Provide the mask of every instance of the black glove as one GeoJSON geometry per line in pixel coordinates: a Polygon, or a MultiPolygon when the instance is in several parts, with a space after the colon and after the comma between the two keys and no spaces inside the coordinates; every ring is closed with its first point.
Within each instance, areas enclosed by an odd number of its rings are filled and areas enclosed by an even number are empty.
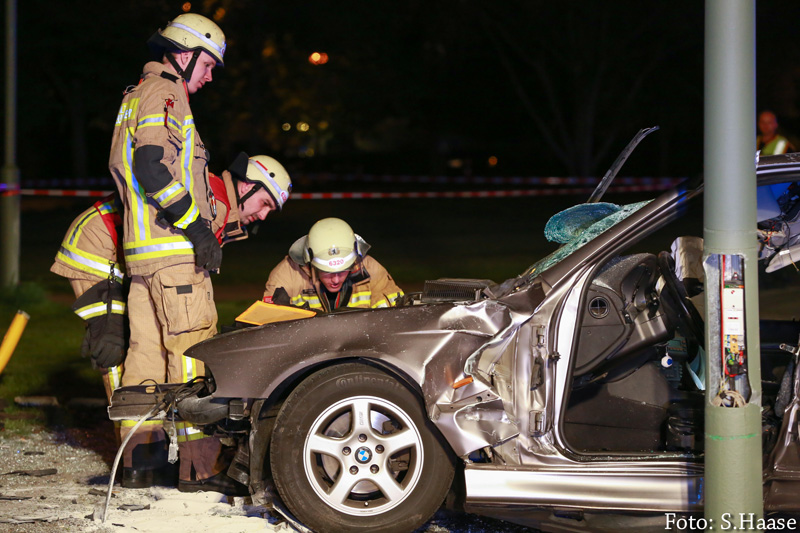
{"type": "Polygon", "coordinates": [[[184,233],[194,246],[196,265],[209,271],[214,271],[220,269],[222,258],[222,251],[219,242],[209,227],[206,223],[205,219],[198,218],[183,230],[184,233]]]}
{"type": "Polygon", "coordinates": [[[87,320],[87,328],[82,347],[82,355],[91,359],[94,368],[108,368],[119,365],[124,361],[127,349],[128,332],[127,327],[127,317],[119,314],[112,314],[95,317],[87,320]]]}
{"type": "Polygon", "coordinates": [[[287,306],[291,305],[291,300],[285,288],[279,286],[274,292],[272,296],[272,303],[279,305],[283,305],[287,306]]]}

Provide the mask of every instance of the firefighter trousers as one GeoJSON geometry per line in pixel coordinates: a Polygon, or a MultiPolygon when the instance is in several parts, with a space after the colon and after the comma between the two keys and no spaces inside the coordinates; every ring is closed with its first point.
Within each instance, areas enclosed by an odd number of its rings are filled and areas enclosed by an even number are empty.
{"type": "MultiPolygon", "coordinates": [[[[213,290],[208,272],[189,263],[165,267],[148,276],[132,276],[127,305],[131,337],[122,380],[122,386],[164,383],[184,383],[195,377],[205,375],[203,362],[182,355],[189,347],[216,334],[217,315],[213,297],[213,290]]],[[[204,479],[220,472],[223,466],[220,462],[221,445],[219,439],[207,436],[189,423],[166,421],[148,421],[140,427],[127,446],[123,455],[123,466],[137,470],[158,469],[166,466],[168,441],[167,432],[176,434],[180,464],[179,475],[181,480],[204,479]]],[[[122,425],[123,440],[137,420],[123,420],[122,425]]]]}

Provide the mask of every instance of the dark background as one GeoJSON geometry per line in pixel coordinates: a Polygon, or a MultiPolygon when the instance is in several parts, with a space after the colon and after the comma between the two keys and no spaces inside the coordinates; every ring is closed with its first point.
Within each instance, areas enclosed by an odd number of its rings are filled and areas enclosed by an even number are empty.
{"type": "MultiPolygon", "coordinates": [[[[197,0],[189,9],[217,20],[228,37],[227,67],[214,71],[215,79],[191,99],[199,130],[212,154],[211,171],[220,172],[240,150],[274,155],[294,173],[313,172],[455,175],[601,176],[631,136],[642,127],[659,125],[662,129],[644,142],[625,168],[622,175],[691,176],[702,170],[703,2],[698,0],[654,1],[514,1],[441,0],[301,2],[253,0],[197,0]],[[314,66],[307,59],[315,51],[328,53],[328,64],[314,66]],[[298,122],[310,124],[307,133],[295,129],[298,122]],[[497,156],[497,166],[488,165],[489,156],[497,156]]],[[[144,41],[158,28],[182,12],[183,2],[165,0],[53,2],[49,0],[19,1],[18,159],[23,184],[35,179],[105,177],[112,127],[124,87],[135,83],[149,54],[144,41]]],[[[800,2],[757,1],[757,107],[774,109],[786,133],[800,132],[800,109],[797,104],[800,73],[800,40],[795,38],[800,2]]]]}
{"type": "MultiPolygon", "coordinates": [[[[654,1],[493,1],[443,0],[300,2],[205,0],[192,3],[190,10],[217,19],[229,39],[225,68],[214,70],[214,81],[190,98],[200,133],[211,152],[211,170],[218,173],[241,151],[274,155],[290,170],[297,192],[346,189],[428,190],[436,186],[420,182],[383,184],[316,180],[320,173],[458,176],[602,176],[637,129],[657,125],[661,128],[643,141],[622,170],[621,176],[695,176],[702,172],[703,136],[703,2],[698,0],[654,1]],[[314,51],[328,53],[328,63],[314,66],[307,59],[314,51]],[[300,121],[310,125],[306,133],[295,128],[300,121]]],[[[160,0],[59,2],[29,0],[19,1],[18,160],[23,188],[44,179],[108,178],[107,164],[112,128],[124,87],[136,82],[149,53],[145,43],[151,34],[183,11],[183,2],[160,0]]],[[[551,214],[587,198],[582,195],[507,199],[291,200],[284,213],[271,215],[259,233],[246,242],[225,248],[224,268],[214,286],[245,285],[236,298],[252,301],[291,243],[320,218],[333,215],[345,219],[374,246],[374,254],[405,288],[418,288],[423,280],[446,276],[503,279],[519,273],[556,247],[543,239],[542,228],[551,214]]],[[[795,38],[800,1],[757,1],[757,109],[774,109],[786,134],[800,133],[800,39],[795,38]]],[[[68,223],[94,200],[23,197],[22,277],[68,293],[68,285],[47,271],[68,223]]],[[[641,200],[641,195],[608,195],[603,199],[621,204],[641,200]]],[[[437,186],[440,190],[490,188],[468,184],[437,186]]],[[[699,217],[692,234],[703,233],[699,217]]]]}

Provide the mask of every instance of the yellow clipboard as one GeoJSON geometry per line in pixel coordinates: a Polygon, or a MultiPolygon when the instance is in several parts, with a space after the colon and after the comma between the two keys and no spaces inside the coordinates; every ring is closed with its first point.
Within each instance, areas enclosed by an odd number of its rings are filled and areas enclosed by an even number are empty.
{"type": "Polygon", "coordinates": [[[236,321],[254,325],[261,325],[269,323],[299,319],[311,317],[316,315],[315,311],[289,306],[280,305],[268,303],[261,301],[256,301],[246,310],[237,317],[236,321]]]}

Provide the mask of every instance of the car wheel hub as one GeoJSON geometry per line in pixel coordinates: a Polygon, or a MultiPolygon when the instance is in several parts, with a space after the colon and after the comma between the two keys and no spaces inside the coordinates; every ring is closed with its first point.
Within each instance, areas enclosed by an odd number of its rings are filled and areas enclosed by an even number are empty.
{"type": "Polygon", "coordinates": [[[356,459],[358,463],[364,464],[369,463],[372,458],[372,452],[366,447],[361,447],[357,452],[356,459]]]}
{"type": "Polygon", "coordinates": [[[384,513],[398,505],[411,493],[419,481],[423,458],[423,451],[421,435],[407,413],[393,403],[378,397],[360,396],[342,400],[324,410],[312,424],[304,444],[303,464],[307,478],[316,494],[329,506],[343,513],[362,516],[384,513]]]}

